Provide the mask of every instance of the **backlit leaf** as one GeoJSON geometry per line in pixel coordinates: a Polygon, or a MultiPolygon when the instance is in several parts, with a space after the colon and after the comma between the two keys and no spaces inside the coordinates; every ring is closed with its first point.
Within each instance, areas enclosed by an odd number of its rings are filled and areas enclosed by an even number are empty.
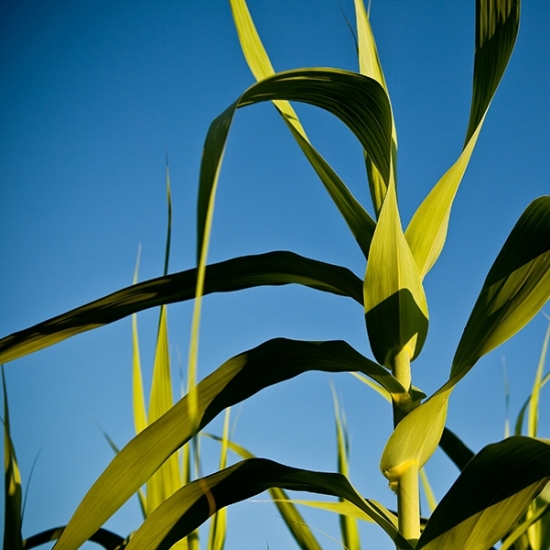
{"type": "Polygon", "coordinates": [[[119,509],[174,452],[188,441],[224,409],[242,401],[268,386],[287,380],[307,371],[316,370],[327,372],[346,372],[357,370],[374,378],[392,392],[404,392],[402,386],[382,367],[362,356],[343,341],[313,342],[296,341],[279,338],[267,342],[227,361],[197,385],[198,422],[194,430],[190,423],[187,397],[183,398],[166,413],[128,443],[114,459],[84,497],[58,543],[57,550],[78,548],[85,540],[119,509]]]}
{"type": "Polygon", "coordinates": [[[399,548],[408,550],[412,548],[399,534],[394,524],[376,505],[362,498],[353,488],[345,477],[339,474],[308,471],[289,467],[264,459],[248,459],[222,471],[193,482],[177,492],[148,518],[129,541],[128,550],[168,549],[178,540],[184,537],[204,521],[218,509],[254,496],[273,486],[289,490],[305,491],[342,497],[351,502],[373,518],[395,542],[399,548]]]}
{"type": "Polygon", "coordinates": [[[486,550],[502,538],[525,512],[529,504],[544,487],[550,478],[550,443],[532,438],[514,436],[501,442],[487,446],[478,453],[467,466],[434,511],[427,524],[417,544],[417,550],[486,550]]]}
{"type": "MultiPolygon", "coordinates": [[[[133,285],[46,321],[0,339],[0,362],[7,362],[47,347],[83,332],[114,322],[139,311],[165,304],[193,299],[195,295],[197,270],[191,269],[133,285]]],[[[237,258],[213,264],[207,267],[204,294],[235,291],[260,286],[298,284],[352,298],[362,305],[363,301],[361,280],[345,268],[306,258],[290,252],[281,251],[237,258]]]]}

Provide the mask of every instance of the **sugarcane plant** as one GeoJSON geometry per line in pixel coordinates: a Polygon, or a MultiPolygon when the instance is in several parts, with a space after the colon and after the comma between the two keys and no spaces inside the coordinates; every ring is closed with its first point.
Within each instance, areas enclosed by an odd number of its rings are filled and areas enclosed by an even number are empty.
{"type": "MultiPolygon", "coordinates": [[[[83,499],[65,528],[55,533],[57,550],[76,549],[101,530],[105,522],[183,447],[223,411],[271,385],[278,384],[307,371],[356,372],[368,377],[392,402],[394,428],[381,454],[380,469],[396,496],[396,512],[356,492],[344,473],[315,472],[283,465],[264,458],[249,457],[209,476],[194,479],[158,501],[129,541],[116,540],[131,550],[171,547],[194,532],[198,526],[224,507],[268,490],[301,490],[338,497],[379,525],[399,550],[423,549],[486,550],[533,516],[537,500],[550,479],[550,443],[532,434],[505,438],[474,455],[445,427],[449,396],[478,360],[518,332],[540,311],[550,296],[550,195],[535,199],[521,215],[491,267],[456,348],[448,379],[429,397],[413,385],[411,364],[421,353],[428,331],[428,307],[422,281],[437,260],[445,243],[452,205],[492,100],[510,58],[518,34],[520,0],[476,0],[475,50],[471,109],[462,152],[416,210],[405,231],[402,227],[397,198],[397,135],[388,92],[366,10],[361,0],[355,0],[359,72],[313,68],[275,72],[256,30],[244,0],[231,0],[231,7],[243,53],[256,81],[212,122],[206,137],[200,171],[197,213],[197,268],[139,283],[0,340],[0,362],[8,362],[82,332],[110,323],[147,308],[194,299],[186,395],[143,429],[120,450],[83,499]],[[231,124],[239,108],[271,101],[342,215],[365,258],[366,272],[360,279],[348,269],[284,251],[235,258],[208,266],[208,249],[221,164],[231,124]],[[363,308],[373,360],[365,357],[344,341],[315,342],[276,338],[231,358],[203,380],[195,380],[202,296],[260,286],[298,284],[353,299],[363,308]],[[306,103],[330,112],[349,128],[362,146],[374,215],[370,215],[312,144],[289,101],[306,103]],[[421,519],[419,507],[419,473],[440,443],[463,471],[426,521],[421,519]]],[[[7,444],[6,465],[8,510],[17,510],[20,502],[19,478],[7,444]]],[[[302,548],[318,548],[299,527],[294,535],[302,548]]],[[[16,511],[14,523],[5,530],[21,528],[16,511]]],[[[532,537],[528,537],[532,550],[538,550],[532,537]]],[[[284,504],[286,498],[279,493],[275,499],[284,504]]]]}

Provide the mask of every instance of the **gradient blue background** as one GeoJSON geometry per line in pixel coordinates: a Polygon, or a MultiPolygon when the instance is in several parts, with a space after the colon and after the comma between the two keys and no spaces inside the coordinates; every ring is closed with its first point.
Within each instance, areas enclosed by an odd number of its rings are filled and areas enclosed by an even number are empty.
{"type": "MultiPolygon", "coordinates": [[[[166,223],[165,156],[168,151],[172,181],[174,220],[170,272],[194,266],[195,202],[202,145],[209,123],[254,81],[241,54],[227,1],[0,0],[0,337],[130,285],[139,244],[142,248],[140,280],[162,275],[166,223]]],[[[456,344],[489,268],[518,217],[533,199],[549,192],[550,144],[550,4],[543,0],[525,2],[517,47],[485,124],[453,209],[446,249],[425,282],[431,317],[429,340],[414,367],[414,383],[430,394],[445,381],[456,344]]],[[[121,446],[132,437],[131,388],[131,322],[127,319],[6,365],[13,436],[28,496],[23,528],[25,536],[66,523],[82,497],[113,457],[98,424],[121,446]]],[[[474,1],[374,1],[370,16],[391,95],[398,130],[400,207],[405,226],[422,199],[459,154],[468,120],[474,45],[474,1]]],[[[209,261],[240,255],[283,249],[349,267],[362,278],[365,267],[362,255],[337,211],[272,106],[265,104],[237,112],[222,170],[209,261]]],[[[364,495],[393,507],[393,497],[378,469],[379,456],[391,429],[390,408],[376,395],[349,375],[309,374],[259,394],[234,411],[239,417],[233,438],[255,453],[293,466],[332,471],[336,466],[331,379],[347,414],[351,440],[351,480],[364,495]]],[[[229,357],[275,336],[320,340],[345,339],[365,355],[370,355],[361,308],[351,301],[294,286],[207,297],[201,330],[199,373],[202,378],[229,357]]],[[[355,47],[343,14],[354,22],[353,2],[329,0],[250,0],[249,6],[276,70],[315,66],[357,69],[355,47]]],[[[503,437],[505,415],[503,361],[507,362],[513,420],[530,390],[548,321],[540,314],[518,336],[482,360],[453,394],[448,423],[474,450],[503,437]]],[[[296,108],[311,138],[363,204],[371,210],[360,147],[348,130],[328,114],[299,104],[296,108]]],[[[227,549],[287,549],[293,545],[273,505],[247,501],[230,509],[227,549]]],[[[175,378],[186,366],[191,304],[170,306],[169,323],[175,378]]],[[[147,380],[151,370],[158,312],[139,314],[142,360],[147,380]]],[[[426,469],[440,499],[458,472],[439,450],[426,469]]],[[[106,525],[123,536],[138,527],[141,517],[134,499],[106,525]]],[[[339,536],[336,517],[304,511],[309,524],[333,537],[339,536]]],[[[393,547],[377,526],[362,525],[365,549],[393,547]]],[[[218,447],[205,441],[203,472],[216,468],[218,447]]],[[[550,437],[548,399],[542,400],[541,435],[550,437]]],[[[340,548],[327,535],[317,534],[324,548],[340,548]]],[[[220,433],[218,420],[210,428],[220,433]]]]}

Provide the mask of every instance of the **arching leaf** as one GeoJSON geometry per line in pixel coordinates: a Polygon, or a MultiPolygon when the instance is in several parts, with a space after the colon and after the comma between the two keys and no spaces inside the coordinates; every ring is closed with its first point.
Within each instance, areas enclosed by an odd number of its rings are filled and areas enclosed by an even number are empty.
{"type": "MultiPolygon", "coordinates": [[[[47,347],[83,332],[114,322],[139,311],[162,305],[193,299],[195,295],[197,269],[191,269],[133,285],[46,321],[0,339],[0,362],[7,362],[47,347]]],[[[236,258],[207,266],[204,294],[233,291],[260,286],[298,284],[352,298],[362,305],[363,301],[361,280],[348,269],[303,257],[290,252],[279,251],[236,258]]]]}

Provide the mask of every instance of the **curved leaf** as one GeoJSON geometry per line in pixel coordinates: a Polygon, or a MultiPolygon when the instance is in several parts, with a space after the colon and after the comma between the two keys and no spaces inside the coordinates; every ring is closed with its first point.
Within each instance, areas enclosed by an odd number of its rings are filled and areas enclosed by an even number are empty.
{"type": "MultiPolygon", "coordinates": [[[[301,550],[322,550],[319,544],[300,513],[288,497],[283,489],[276,487],[268,488],[269,493],[281,516],[287,527],[301,550]]],[[[227,447],[242,458],[248,459],[257,457],[248,450],[232,441],[227,441],[227,447]]],[[[222,443],[222,439],[217,436],[202,432],[199,434],[211,438],[222,443]]],[[[352,505],[350,505],[351,508],[358,509],[352,505]]],[[[373,519],[369,518],[370,522],[373,519]]]]}
{"type": "Polygon", "coordinates": [[[134,535],[127,546],[128,550],[168,550],[171,546],[201,524],[218,509],[254,496],[272,487],[317,493],[341,497],[351,502],[374,519],[394,541],[398,548],[408,550],[412,548],[399,534],[396,527],[380,505],[364,499],[356,492],[345,477],[339,474],[309,471],[288,467],[270,460],[257,458],[242,461],[229,468],[193,482],[182,488],[152,514],[143,524],[134,535]]]}
{"type": "MultiPolygon", "coordinates": [[[[91,536],[88,540],[97,544],[108,550],[116,550],[123,547],[125,540],[121,537],[105,529],[100,529],[91,536]]],[[[59,527],[57,528],[52,528],[32,536],[23,541],[23,549],[28,550],[58,539],[63,531],[65,527],[59,527]]]]}
{"type": "Polygon", "coordinates": [[[319,342],[296,341],[279,338],[267,342],[227,361],[195,387],[197,400],[197,422],[192,425],[189,421],[188,396],[184,397],[165,414],[130,441],[113,460],[83,499],[58,543],[58,550],[78,547],[84,541],[120,508],[170,456],[224,409],[242,401],[269,386],[289,379],[309,370],[317,370],[327,372],[345,372],[356,370],[374,378],[391,392],[405,392],[404,388],[384,368],[361,355],[346,343],[341,341],[319,342]]]}
{"type": "Polygon", "coordinates": [[[414,215],[405,233],[422,277],[430,270],[441,253],[446,237],[451,208],[457,191],[470,159],[491,101],[505,70],[515,43],[519,26],[520,0],[476,0],[476,48],[474,64],[473,91],[470,116],[463,151],[453,166],[447,171],[422,203],[414,215]]]}
{"type": "Polygon", "coordinates": [[[479,358],[498,346],[522,329],[544,305],[550,296],[550,195],[536,199],[530,204],[521,216],[509,236],[489,272],[466,326],[455,355],[451,371],[451,378],[465,375],[479,358]]]}
{"type": "MultiPolygon", "coordinates": [[[[344,183],[320,154],[311,144],[302,126],[296,113],[288,101],[274,100],[273,102],[300,147],[319,177],[333,201],[341,213],[366,257],[367,257],[375,225],[374,221],[352,194],[344,183]]],[[[272,76],[275,72],[259,36],[244,0],[230,0],[233,17],[242,49],[249,67],[255,78],[259,81],[272,76]]]]}
{"type": "Polygon", "coordinates": [[[382,86],[373,79],[358,74],[336,69],[321,69],[309,68],[277,73],[251,86],[243,95],[212,122],[206,138],[201,165],[197,219],[197,254],[198,260],[204,254],[203,243],[209,241],[205,236],[209,235],[211,220],[207,221],[207,212],[212,213],[222,158],[233,117],[237,108],[265,101],[285,100],[303,102],[326,110],[340,119],[353,132],[369,155],[385,181],[389,181],[391,158],[391,110],[387,96],[382,86]]]}
{"type": "MultiPolygon", "coordinates": [[[[83,332],[114,322],[139,311],[161,305],[193,299],[195,295],[197,269],[191,269],[133,285],[29,328],[12,334],[0,340],[0,362],[7,362],[47,347],[83,332]]],[[[240,257],[207,266],[204,294],[233,291],[260,286],[298,284],[352,298],[362,305],[362,283],[352,272],[345,268],[306,258],[290,252],[278,251],[264,254],[240,257]]]]}
{"type": "Polygon", "coordinates": [[[434,511],[427,524],[417,544],[417,550],[425,549],[434,550],[484,550],[490,547],[504,536],[520,518],[530,503],[544,487],[550,478],[550,443],[532,438],[514,436],[503,441],[486,447],[473,458],[434,511]]]}

